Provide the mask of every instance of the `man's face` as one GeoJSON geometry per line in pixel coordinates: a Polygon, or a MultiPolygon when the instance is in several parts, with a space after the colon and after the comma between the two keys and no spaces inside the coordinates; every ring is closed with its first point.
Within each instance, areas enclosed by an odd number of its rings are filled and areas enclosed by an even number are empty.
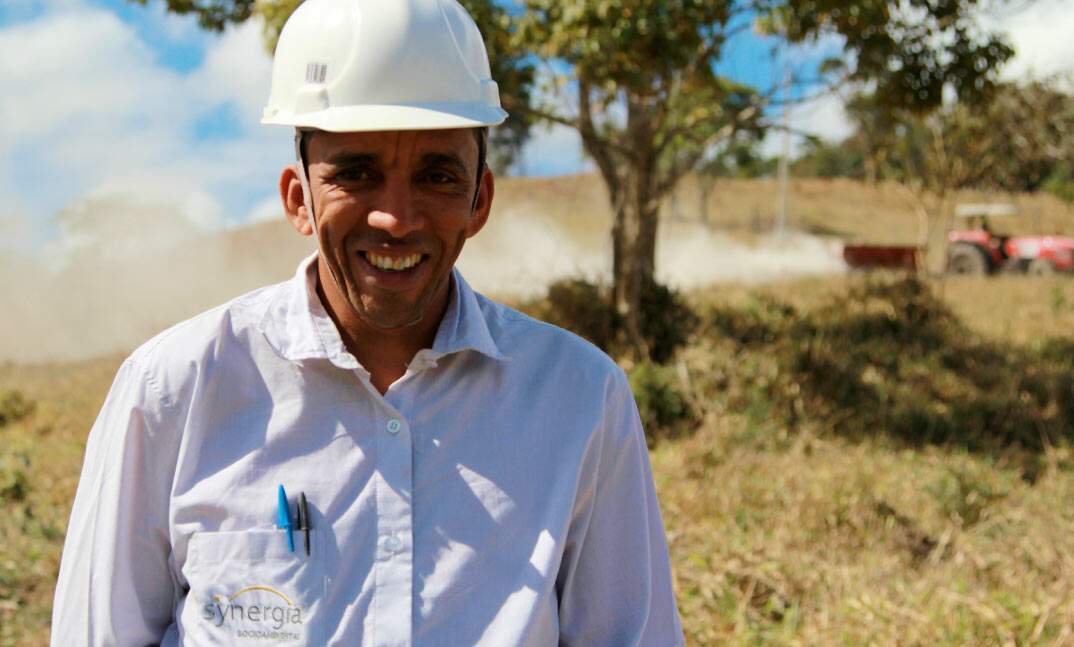
{"type": "Polygon", "coordinates": [[[322,276],[325,289],[336,288],[355,315],[366,324],[378,329],[392,329],[414,325],[428,317],[437,316],[447,300],[451,270],[467,238],[476,234],[485,223],[492,200],[492,176],[487,170],[478,178],[478,146],[472,131],[461,130],[352,133],[315,133],[306,136],[306,156],[322,266],[334,276],[336,286],[329,286],[322,276]]]}

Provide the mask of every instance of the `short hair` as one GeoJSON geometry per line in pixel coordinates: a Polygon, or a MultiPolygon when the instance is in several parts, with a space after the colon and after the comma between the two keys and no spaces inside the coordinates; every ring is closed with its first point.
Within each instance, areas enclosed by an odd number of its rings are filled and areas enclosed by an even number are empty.
{"type": "MultiPolygon", "coordinates": [[[[482,176],[486,167],[487,159],[487,152],[489,133],[489,127],[486,126],[472,129],[478,148],[478,157],[476,183],[479,191],[482,176]]],[[[306,129],[298,129],[299,145],[300,156],[304,174],[309,178],[308,171],[307,134],[314,131],[306,129]]],[[[475,205],[476,203],[476,193],[475,195],[475,205]]]]}

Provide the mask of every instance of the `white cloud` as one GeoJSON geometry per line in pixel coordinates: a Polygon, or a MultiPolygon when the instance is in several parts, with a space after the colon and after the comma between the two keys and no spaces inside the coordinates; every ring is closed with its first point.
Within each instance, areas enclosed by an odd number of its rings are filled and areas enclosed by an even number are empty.
{"type": "MultiPolygon", "coordinates": [[[[0,84],[11,99],[0,102],[0,195],[9,196],[7,217],[30,220],[29,230],[40,232],[65,205],[100,209],[119,201],[126,205],[152,203],[202,227],[218,227],[248,215],[250,197],[272,189],[280,166],[291,160],[290,132],[258,125],[261,104],[268,92],[272,61],[262,46],[259,24],[251,21],[216,38],[197,32],[208,43],[200,66],[187,73],[178,72],[159,62],[157,53],[134,28],[106,10],[74,0],[48,0],[41,16],[0,27],[0,84]],[[200,120],[223,110],[235,115],[238,131],[197,141],[195,129],[200,120]],[[110,202],[98,198],[108,195],[116,199],[110,202]]],[[[191,20],[161,13],[147,29],[167,39],[190,33],[191,20]]]]}
{"type": "Polygon", "coordinates": [[[14,101],[5,101],[4,117],[0,122],[0,137],[7,142],[50,134],[109,128],[133,118],[155,122],[172,102],[176,78],[164,70],[153,69],[151,51],[138,40],[130,28],[106,11],[80,11],[51,15],[39,20],[9,28],[0,33],[0,74],[7,96],[18,98],[14,101]]]}
{"type": "Polygon", "coordinates": [[[258,128],[262,108],[267,97],[271,78],[271,59],[264,48],[260,23],[251,20],[225,33],[207,52],[202,67],[188,80],[192,93],[201,94],[210,102],[230,102],[235,103],[241,124],[258,128]]]}
{"type": "Polygon", "coordinates": [[[994,15],[987,17],[984,22],[988,28],[1006,31],[1010,38],[1016,51],[1014,58],[1009,64],[1004,76],[1011,79],[1030,77],[1037,78],[1071,74],[1074,69],[1074,7],[1069,0],[1039,0],[1029,3],[1019,12],[1008,15],[994,15]]]}
{"type": "MultiPolygon", "coordinates": [[[[792,132],[791,141],[791,157],[796,156],[800,150],[804,140],[801,134],[808,134],[829,142],[837,142],[852,134],[853,128],[844,106],[844,99],[837,93],[828,93],[807,102],[791,106],[788,118],[790,128],[792,132]]],[[[761,146],[761,151],[765,156],[772,157],[783,156],[783,130],[774,130],[767,135],[761,146]]],[[[782,123],[781,119],[774,118],[775,123],[782,123]]]]}

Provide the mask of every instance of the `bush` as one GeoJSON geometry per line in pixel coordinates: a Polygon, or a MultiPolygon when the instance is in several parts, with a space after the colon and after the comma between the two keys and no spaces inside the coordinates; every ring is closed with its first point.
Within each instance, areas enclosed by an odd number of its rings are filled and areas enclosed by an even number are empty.
{"type": "MultiPolygon", "coordinates": [[[[581,279],[568,279],[552,283],[545,299],[525,305],[523,309],[538,318],[571,331],[585,338],[613,356],[622,355],[620,343],[621,322],[612,304],[610,290],[581,279]]],[[[665,363],[673,357],[676,351],[687,343],[698,324],[699,318],[677,291],[653,282],[643,291],[641,307],[641,333],[649,348],[649,359],[658,363],[665,363]]]]}
{"type": "Polygon", "coordinates": [[[20,392],[12,390],[0,393],[0,427],[23,418],[33,412],[34,408],[34,403],[23,396],[20,392]]]}
{"type": "Polygon", "coordinates": [[[1074,170],[1070,164],[1065,163],[1058,166],[1048,178],[1044,181],[1043,188],[1057,197],[1067,202],[1074,202],[1074,170]]]}
{"type": "Polygon", "coordinates": [[[771,414],[778,425],[788,429],[806,426],[817,431],[856,436],[884,433],[903,442],[953,445],[977,452],[1015,448],[1037,452],[1060,438],[1074,438],[1074,411],[1069,344],[1050,343],[1035,351],[982,340],[965,327],[920,279],[912,277],[897,280],[870,278],[805,313],[768,299],[743,310],[717,306],[706,318],[705,334],[712,344],[730,345],[734,362],[729,407],[744,410],[760,395],[771,404],[771,414]]]}
{"type": "Polygon", "coordinates": [[[0,455],[0,502],[8,503],[24,500],[30,489],[29,479],[27,475],[29,468],[29,458],[23,453],[13,454],[5,453],[0,455]]]}
{"type": "Polygon", "coordinates": [[[536,318],[569,330],[586,339],[609,353],[615,341],[616,325],[616,317],[605,292],[598,285],[579,279],[565,279],[551,284],[545,298],[525,308],[536,318]]]}
{"type": "Polygon", "coordinates": [[[680,293],[656,282],[651,282],[643,292],[641,303],[641,332],[649,347],[649,354],[652,361],[662,364],[668,362],[680,348],[686,344],[698,326],[699,318],[686,302],[680,293]]]}
{"type": "Polygon", "coordinates": [[[628,374],[629,380],[640,414],[648,445],[653,448],[660,439],[680,436],[695,420],[695,415],[687,397],[682,392],[679,381],[673,369],[651,362],[643,362],[634,366],[628,374]]]}

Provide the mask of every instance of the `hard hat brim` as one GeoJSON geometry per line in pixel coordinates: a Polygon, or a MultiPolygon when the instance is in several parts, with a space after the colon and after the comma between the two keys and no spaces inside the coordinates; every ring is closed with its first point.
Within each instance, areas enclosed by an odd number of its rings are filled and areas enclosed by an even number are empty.
{"type": "Polygon", "coordinates": [[[500,108],[476,102],[414,105],[365,105],[332,107],[304,114],[278,110],[271,115],[267,109],[261,124],[280,125],[321,130],[331,132],[363,132],[409,130],[434,130],[464,128],[476,128],[499,125],[508,117],[507,113],[500,108]]]}

